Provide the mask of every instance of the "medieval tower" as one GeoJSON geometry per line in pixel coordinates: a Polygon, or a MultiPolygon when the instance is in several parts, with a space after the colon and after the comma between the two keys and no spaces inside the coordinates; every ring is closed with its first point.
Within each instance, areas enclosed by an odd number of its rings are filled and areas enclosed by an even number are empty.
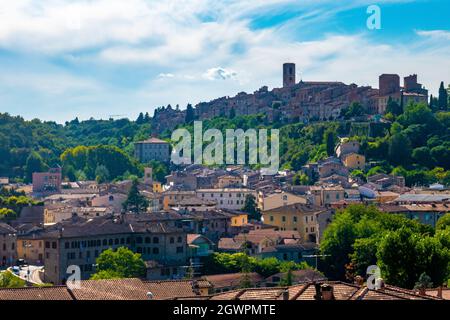
{"type": "Polygon", "coordinates": [[[283,66],[283,87],[290,87],[296,84],[295,76],[295,64],[293,63],[284,63],[283,66]]]}

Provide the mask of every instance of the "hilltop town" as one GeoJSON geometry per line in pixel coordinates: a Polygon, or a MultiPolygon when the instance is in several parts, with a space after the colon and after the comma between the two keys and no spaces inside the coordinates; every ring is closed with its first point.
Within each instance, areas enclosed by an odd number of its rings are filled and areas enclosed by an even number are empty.
{"type": "Polygon", "coordinates": [[[267,86],[263,86],[252,94],[241,92],[233,97],[223,97],[207,102],[202,102],[185,110],[175,109],[170,105],[156,109],[152,122],[153,131],[159,133],[165,130],[171,130],[186,121],[187,113],[192,112],[192,117],[199,120],[203,120],[221,116],[228,117],[232,114],[239,116],[249,115],[261,113],[266,115],[270,121],[282,120],[291,123],[314,121],[320,120],[324,121],[338,119],[341,115],[343,110],[355,102],[359,103],[366,111],[368,115],[385,114],[389,99],[400,105],[406,105],[410,102],[420,103],[421,102],[428,103],[428,91],[417,80],[417,75],[415,74],[404,77],[404,85],[400,86],[400,76],[395,74],[383,74],[379,76],[379,89],[366,86],[361,87],[355,84],[345,84],[341,82],[332,82],[296,81],[296,66],[292,63],[284,63],[283,68],[283,86],[269,91],[267,86]]]}

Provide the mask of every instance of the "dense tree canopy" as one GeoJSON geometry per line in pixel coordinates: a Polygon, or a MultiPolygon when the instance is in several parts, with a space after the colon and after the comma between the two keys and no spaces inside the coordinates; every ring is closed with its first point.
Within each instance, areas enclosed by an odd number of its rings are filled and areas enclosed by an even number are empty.
{"type": "Polygon", "coordinates": [[[96,260],[97,266],[97,272],[90,278],[96,280],[100,279],[123,278],[145,277],[146,268],[145,263],[139,253],[134,253],[126,247],[121,247],[116,250],[108,249],[102,252],[96,260]]]}
{"type": "Polygon", "coordinates": [[[354,276],[359,275],[366,276],[367,266],[376,265],[381,269],[381,275],[388,283],[407,288],[412,288],[422,273],[426,273],[436,285],[444,283],[450,278],[450,229],[447,225],[447,217],[441,222],[437,232],[428,226],[402,216],[379,212],[375,207],[367,207],[363,205],[354,205],[336,214],[332,222],[324,232],[324,237],[321,243],[321,251],[325,255],[323,267],[326,274],[334,279],[347,279],[352,280],[354,276]]]}

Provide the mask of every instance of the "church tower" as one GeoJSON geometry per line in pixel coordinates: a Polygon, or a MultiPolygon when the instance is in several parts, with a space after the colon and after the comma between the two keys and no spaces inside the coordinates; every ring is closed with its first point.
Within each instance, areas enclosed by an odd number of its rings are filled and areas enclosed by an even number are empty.
{"type": "Polygon", "coordinates": [[[295,64],[293,63],[284,63],[283,66],[283,87],[290,87],[296,84],[295,76],[295,64]]]}

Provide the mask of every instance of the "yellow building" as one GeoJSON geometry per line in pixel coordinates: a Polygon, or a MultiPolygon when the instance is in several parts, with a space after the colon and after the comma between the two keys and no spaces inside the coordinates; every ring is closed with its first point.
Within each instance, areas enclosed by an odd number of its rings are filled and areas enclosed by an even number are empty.
{"type": "Polygon", "coordinates": [[[44,241],[41,239],[34,239],[30,236],[23,237],[19,237],[17,240],[17,255],[18,259],[25,259],[28,263],[37,264],[43,264],[44,252],[44,241]]]}
{"type": "Polygon", "coordinates": [[[162,186],[163,185],[159,182],[155,181],[153,181],[153,186],[152,188],[154,193],[161,193],[163,191],[162,186]]]}
{"type": "Polygon", "coordinates": [[[352,169],[359,169],[363,170],[365,166],[365,156],[360,154],[354,153],[349,153],[349,154],[344,155],[342,160],[345,167],[352,169]]]}
{"type": "Polygon", "coordinates": [[[286,230],[290,231],[291,230],[298,231],[301,237],[306,241],[316,242],[319,237],[319,227],[317,219],[319,214],[327,212],[326,209],[311,205],[299,204],[295,204],[287,206],[281,207],[265,211],[262,212],[262,218],[264,223],[270,225],[278,227],[282,231],[286,230]]]}
{"type": "Polygon", "coordinates": [[[240,214],[236,214],[236,215],[232,217],[231,222],[231,226],[234,227],[239,227],[247,224],[248,222],[248,215],[244,213],[240,214]]]}

